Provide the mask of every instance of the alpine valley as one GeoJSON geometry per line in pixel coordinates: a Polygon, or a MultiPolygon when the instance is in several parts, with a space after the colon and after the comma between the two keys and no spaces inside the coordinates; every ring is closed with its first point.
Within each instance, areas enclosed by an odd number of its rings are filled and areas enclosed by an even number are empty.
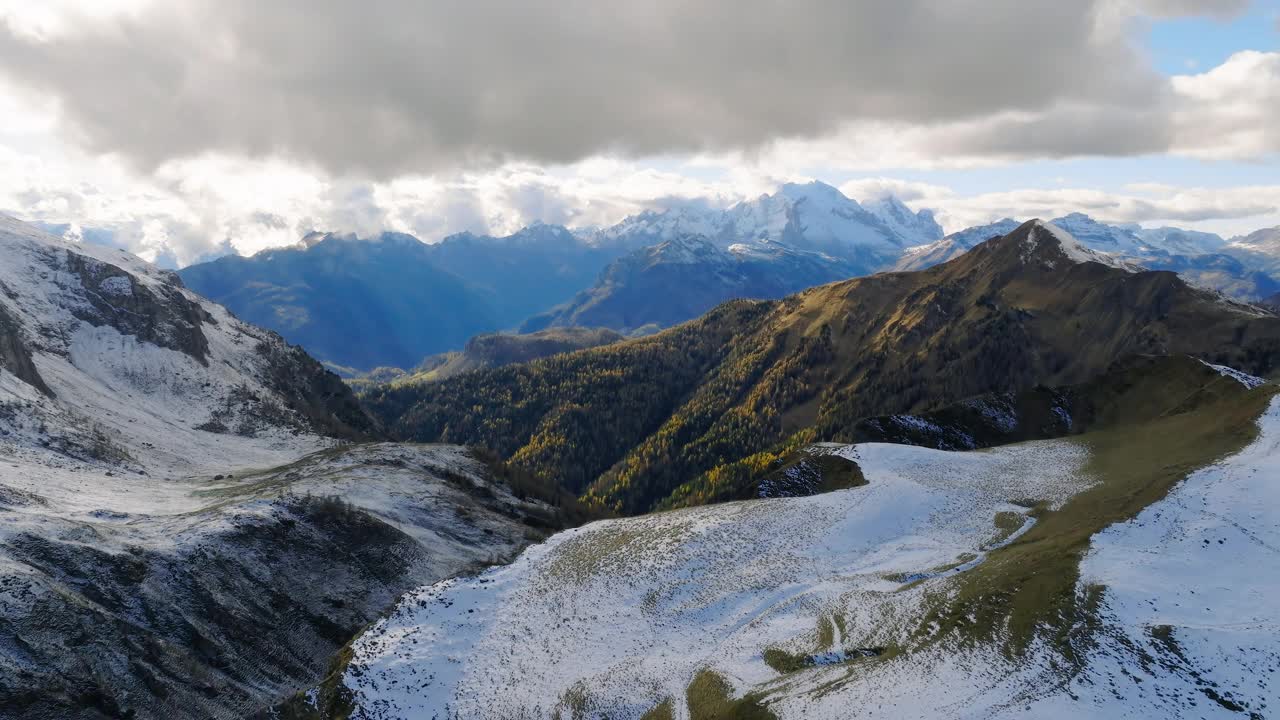
{"type": "Polygon", "coordinates": [[[1280,717],[1280,23],[1280,0],[871,0],[454,2],[450,0],[0,0],[0,720],[1267,720],[1280,717]]]}
{"type": "Polygon", "coordinates": [[[1230,241],[1186,231],[1105,225],[1083,216],[997,223],[945,236],[931,215],[890,199],[861,205],[828,186],[810,183],[725,209],[640,214],[610,228],[572,231],[540,224],[507,238],[310,235],[301,245],[166,272],[118,250],[63,238],[6,217],[0,223],[0,717],[22,718],[427,718],[1268,717],[1280,703],[1280,575],[1270,571],[1280,552],[1280,337],[1265,234],[1230,241]]]}

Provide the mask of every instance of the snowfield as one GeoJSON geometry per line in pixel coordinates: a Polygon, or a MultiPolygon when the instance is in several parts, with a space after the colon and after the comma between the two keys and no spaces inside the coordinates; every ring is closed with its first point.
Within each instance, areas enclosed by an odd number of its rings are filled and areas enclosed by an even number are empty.
{"type": "Polygon", "coordinates": [[[1072,440],[1039,441],[972,453],[878,444],[848,446],[839,451],[861,464],[869,485],[812,497],[750,501],[598,523],[563,533],[529,549],[512,565],[419,589],[357,641],[345,679],[360,718],[640,717],[664,701],[675,718],[686,718],[685,690],[703,669],[720,674],[739,697],[754,692],[779,718],[1264,717],[1280,702],[1280,602],[1280,579],[1274,571],[1280,554],[1280,399],[1263,415],[1259,438],[1242,452],[1193,474],[1139,516],[1096,535],[1081,569],[1078,592],[1105,585],[1096,615],[1104,624],[1079,673],[1064,674],[1060,658],[1038,640],[1015,662],[991,644],[924,644],[910,652],[894,653],[918,633],[929,598],[947,594],[955,580],[1032,526],[1024,498],[1059,505],[1094,482],[1085,471],[1090,451],[1072,440]],[[799,671],[779,672],[767,656],[800,659],[799,671]]]}
{"type": "Polygon", "coordinates": [[[526,551],[513,565],[423,589],[406,597],[397,611],[359,640],[346,678],[364,717],[550,717],[558,709],[568,712],[578,695],[611,717],[638,717],[665,697],[680,699],[697,670],[712,667],[743,689],[770,682],[779,675],[762,660],[762,650],[774,646],[812,653],[884,647],[908,627],[926,591],[1004,540],[995,522],[998,513],[1026,514],[1028,508],[1009,501],[1035,497],[1056,506],[1091,483],[1082,470],[1088,453],[1069,441],[1049,441],[983,452],[953,453],[886,444],[853,445],[840,451],[858,462],[869,482],[867,486],[811,497],[753,501],[599,523],[560,534],[526,551]],[[818,622],[822,617],[838,618],[844,641],[840,647],[817,647],[818,622]]]}
{"type": "Polygon", "coordinates": [[[1190,475],[1163,501],[1152,506],[1131,521],[1111,527],[1093,538],[1092,549],[1082,564],[1082,582],[1106,585],[1108,636],[1089,667],[1093,683],[1073,688],[1082,700],[1076,707],[1092,717],[1131,718],[1184,715],[1198,717],[1268,716],[1280,710],[1280,554],[1280,401],[1278,397],[1260,421],[1261,436],[1240,454],[1190,475]],[[1125,665],[1126,647],[1149,645],[1152,637],[1160,638],[1163,651],[1151,663],[1161,671],[1135,678],[1125,665]]]}

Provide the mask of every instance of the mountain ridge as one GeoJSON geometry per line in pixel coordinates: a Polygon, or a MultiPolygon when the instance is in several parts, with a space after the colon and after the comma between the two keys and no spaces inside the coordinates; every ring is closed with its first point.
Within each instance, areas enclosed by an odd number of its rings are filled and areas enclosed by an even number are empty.
{"type": "Polygon", "coordinates": [[[564,305],[526,321],[520,328],[524,332],[554,327],[583,326],[611,327],[626,333],[650,331],[671,326],[699,316],[722,302],[734,299],[773,299],[815,285],[855,275],[857,267],[825,254],[799,250],[771,241],[740,242],[722,248],[704,236],[678,236],[625,255],[605,268],[596,283],[564,305]]]}
{"type": "Polygon", "coordinates": [[[561,357],[558,361],[476,373],[442,387],[373,391],[366,404],[400,438],[467,442],[488,446],[532,471],[560,478],[590,501],[627,513],[645,511],[686,480],[810,428],[816,438],[841,440],[859,419],[873,415],[916,412],[985,392],[1082,381],[1124,356],[1137,353],[1191,354],[1257,374],[1273,373],[1280,358],[1280,317],[1189,286],[1172,273],[1114,266],[1043,222],[1029,221],[1007,236],[986,242],[945,264],[915,273],[885,273],[817,287],[779,301],[729,302],[700,319],[649,338],[561,357]],[[655,371],[671,378],[662,405],[638,398],[636,408],[648,408],[604,442],[597,435],[616,423],[594,395],[609,395],[593,376],[618,372],[643,376],[655,371]],[[489,404],[487,397],[513,382],[526,388],[517,406],[489,404]],[[481,404],[501,435],[485,430],[458,413],[481,404]],[[665,355],[667,347],[686,347],[698,360],[695,366],[665,355]]]}
{"type": "Polygon", "coordinates": [[[1060,439],[1034,440],[969,453],[874,442],[813,447],[814,456],[856,468],[862,481],[832,492],[727,503],[599,522],[552,538],[483,576],[421,588],[356,641],[332,683],[355,713],[377,719],[451,713],[466,716],[590,712],[663,717],[840,718],[881,714],[925,718],[1264,716],[1276,692],[1266,672],[1277,656],[1275,577],[1264,571],[1275,541],[1275,456],[1280,444],[1280,405],[1275,388],[1183,358],[1154,359],[1155,377],[1144,377],[1141,363],[1090,385],[1136,382],[1129,400],[1152,401],[1119,425],[1060,439]],[[1181,408],[1160,390],[1166,370],[1178,377],[1172,388],[1202,392],[1197,401],[1181,408]]]}
{"type": "Polygon", "coordinates": [[[382,431],[357,403],[349,388],[302,350],[185,288],[178,277],[119,250],[68,241],[0,215],[0,458],[0,675],[0,717],[153,720],[270,717],[271,707],[320,680],[332,655],[406,590],[478,568],[515,552],[548,532],[585,519],[573,497],[481,453],[454,446],[413,446],[381,442],[382,431]]]}
{"type": "Polygon", "coordinates": [[[373,241],[330,234],[313,236],[309,246],[267,250],[251,257],[229,256],[178,271],[186,284],[194,290],[226,306],[247,322],[276,328],[320,358],[341,366],[410,365],[429,354],[458,345],[476,333],[494,329],[497,322],[480,290],[429,262],[430,250],[411,236],[386,232],[373,241]]]}

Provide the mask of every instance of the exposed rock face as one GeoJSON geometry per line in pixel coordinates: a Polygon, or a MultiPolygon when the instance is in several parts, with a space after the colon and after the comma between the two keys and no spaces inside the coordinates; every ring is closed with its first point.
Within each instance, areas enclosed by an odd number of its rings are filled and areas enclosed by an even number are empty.
{"type": "Polygon", "coordinates": [[[515,551],[562,521],[558,510],[528,497],[540,488],[456,446],[349,445],[341,441],[371,439],[378,431],[345,384],[306,353],[186,289],[177,278],[118,250],[70,242],[0,216],[0,547],[0,718],[166,719],[250,717],[319,681],[335,652],[407,589],[482,566],[515,551]]]}
{"type": "Polygon", "coordinates": [[[23,340],[21,328],[16,319],[9,314],[4,305],[0,303],[0,369],[8,370],[24,382],[36,388],[48,397],[53,397],[54,393],[44,381],[34,363],[29,349],[23,340]]]}
{"type": "Polygon", "coordinates": [[[201,326],[206,323],[216,324],[214,317],[197,302],[186,297],[181,291],[182,285],[175,274],[165,274],[163,283],[143,284],[132,275],[119,267],[67,250],[65,257],[66,268],[78,278],[83,290],[82,297],[85,303],[72,308],[73,315],[96,326],[109,325],[124,335],[132,335],[145,342],[182,352],[203,363],[207,363],[209,344],[201,326]]]}
{"type": "Polygon", "coordinates": [[[76,461],[122,463],[132,471],[169,472],[186,463],[194,473],[204,461],[234,451],[219,435],[268,438],[295,445],[298,453],[317,448],[320,436],[359,440],[377,435],[376,425],[359,407],[348,388],[300,349],[288,345],[277,335],[246,324],[184,287],[177,274],[161,271],[122,251],[64,240],[0,216],[0,252],[6,260],[0,268],[0,366],[20,382],[0,385],[0,404],[19,409],[0,417],[0,438],[21,448],[63,452],[76,461]]]}
{"type": "MultiPolygon", "coordinates": [[[[554,523],[552,509],[535,501],[520,501],[479,462],[458,447],[368,445],[319,453],[289,466],[196,486],[178,485],[165,507],[147,507],[128,497],[96,497],[79,512],[57,486],[10,488],[0,501],[0,716],[37,719],[98,718],[243,718],[262,711],[320,680],[333,654],[405,591],[509,556],[554,523]],[[20,505],[21,515],[1,511],[20,505]]],[[[108,484],[120,479],[79,477],[108,484]]]]}
{"type": "Polygon", "coordinates": [[[324,435],[352,439],[368,439],[377,436],[376,426],[362,408],[347,385],[336,375],[326,369],[300,347],[289,345],[276,336],[257,344],[257,352],[267,361],[262,375],[268,387],[285,399],[286,407],[303,420],[303,426],[324,435]]]}

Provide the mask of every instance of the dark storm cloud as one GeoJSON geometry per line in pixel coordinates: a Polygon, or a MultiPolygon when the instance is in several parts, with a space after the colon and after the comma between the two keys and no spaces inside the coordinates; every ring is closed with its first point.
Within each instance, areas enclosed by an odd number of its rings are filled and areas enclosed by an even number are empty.
{"type": "MultiPolygon", "coordinates": [[[[878,121],[928,125],[979,119],[1008,111],[1035,113],[1065,104],[1089,114],[1092,126],[1061,128],[1069,137],[1038,131],[1013,132],[998,141],[1012,151],[1135,151],[1125,143],[1149,144],[1163,132],[1139,133],[1130,117],[1162,104],[1165,83],[1138,57],[1126,33],[1104,26],[1103,1],[951,0],[733,0],[618,2],[575,0],[507,2],[385,0],[364,3],[314,0],[235,1],[160,2],[143,13],[88,26],[42,41],[0,30],[0,68],[16,82],[57,94],[73,133],[92,150],[117,152],[146,166],[206,151],[284,155],[318,164],[330,171],[390,176],[404,172],[483,166],[510,159],[563,163],[609,150],[631,154],[750,148],[777,138],[819,136],[852,121],[878,121]],[[1121,137],[1104,131],[1124,125],[1121,137]]],[[[1227,10],[1240,3],[1144,0],[1154,13],[1227,10]]],[[[967,142],[978,147],[993,140],[981,134],[967,142]]]]}

